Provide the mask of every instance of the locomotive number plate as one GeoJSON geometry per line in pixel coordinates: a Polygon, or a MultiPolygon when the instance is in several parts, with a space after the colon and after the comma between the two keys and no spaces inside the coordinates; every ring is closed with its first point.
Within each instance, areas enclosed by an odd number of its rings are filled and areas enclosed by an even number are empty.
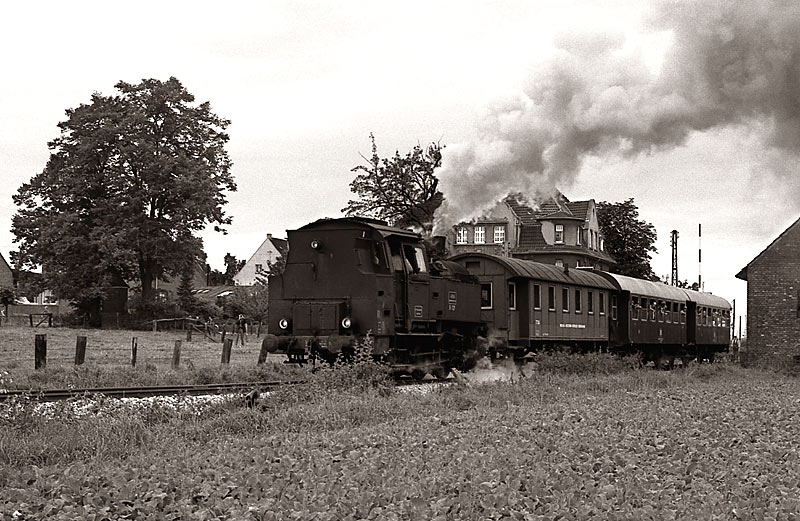
{"type": "Polygon", "coordinates": [[[457,297],[457,292],[455,291],[449,291],[448,294],[448,311],[452,311],[450,312],[456,311],[457,297]]]}

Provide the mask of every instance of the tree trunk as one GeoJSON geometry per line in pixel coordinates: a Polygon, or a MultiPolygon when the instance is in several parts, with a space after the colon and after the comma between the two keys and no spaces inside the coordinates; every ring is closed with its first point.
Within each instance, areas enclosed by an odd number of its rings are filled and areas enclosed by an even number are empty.
{"type": "Polygon", "coordinates": [[[140,260],[140,270],[141,290],[142,300],[145,302],[153,302],[155,295],[153,287],[154,275],[154,271],[152,265],[152,263],[146,260],[140,260]]]}

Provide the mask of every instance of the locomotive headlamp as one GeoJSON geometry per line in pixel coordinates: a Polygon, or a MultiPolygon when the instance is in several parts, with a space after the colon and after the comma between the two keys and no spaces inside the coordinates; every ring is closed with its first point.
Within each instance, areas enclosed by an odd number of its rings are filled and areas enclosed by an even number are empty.
{"type": "Polygon", "coordinates": [[[343,328],[347,329],[351,328],[352,324],[352,321],[350,317],[346,317],[342,319],[341,324],[343,328]]]}
{"type": "Polygon", "coordinates": [[[321,245],[321,241],[315,239],[311,241],[310,245],[312,249],[320,249],[321,245]]]}
{"type": "Polygon", "coordinates": [[[280,328],[284,330],[288,329],[289,323],[287,319],[285,318],[281,318],[278,324],[280,328]]]}

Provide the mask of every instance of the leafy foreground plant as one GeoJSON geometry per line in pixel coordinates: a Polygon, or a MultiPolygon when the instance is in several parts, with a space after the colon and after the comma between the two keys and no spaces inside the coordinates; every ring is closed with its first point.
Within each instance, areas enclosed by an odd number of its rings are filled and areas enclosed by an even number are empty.
{"type": "MultiPolygon", "coordinates": [[[[697,378],[690,372],[639,371],[583,377],[542,372],[517,383],[445,388],[425,395],[381,392],[380,387],[332,389],[322,393],[281,391],[264,399],[263,406],[251,410],[224,403],[192,415],[163,412],[160,417],[143,419],[150,435],[131,444],[137,447],[124,454],[77,455],[35,464],[4,460],[0,473],[0,512],[8,518],[51,519],[401,519],[792,519],[800,507],[800,458],[796,449],[799,381],[753,370],[719,369],[697,378]]],[[[86,432],[86,444],[113,444],[113,432],[90,419],[63,418],[59,421],[92,424],[97,432],[86,432]]],[[[22,435],[33,436],[48,425],[33,419],[22,435]]],[[[0,447],[11,447],[20,440],[0,432],[0,447]]]]}

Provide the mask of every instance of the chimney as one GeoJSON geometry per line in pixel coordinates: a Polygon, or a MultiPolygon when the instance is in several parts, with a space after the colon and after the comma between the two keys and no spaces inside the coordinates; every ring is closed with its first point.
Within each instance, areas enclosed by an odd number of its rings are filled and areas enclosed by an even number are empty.
{"type": "Polygon", "coordinates": [[[267,234],[267,239],[270,240],[272,239],[272,234],[270,233],[267,234]]]}

